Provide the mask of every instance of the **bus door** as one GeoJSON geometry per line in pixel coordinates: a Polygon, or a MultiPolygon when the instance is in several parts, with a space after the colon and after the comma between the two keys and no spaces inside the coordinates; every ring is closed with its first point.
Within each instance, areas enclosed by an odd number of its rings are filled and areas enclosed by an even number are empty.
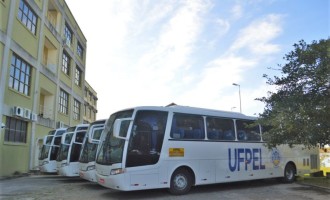
{"type": "MultiPolygon", "coordinates": [[[[128,144],[125,167],[126,167],[126,170],[130,172],[130,179],[132,187],[141,188],[145,188],[159,184],[159,171],[161,170],[157,164],[159,160],[162,148],[164,137],[168,113],[161,111],[153,111],[143,110],[141,111],[137,111],[135,119],[134,119],[130,134],[127,134],[128,144]]],[[[126,123],[126,127],[121,127],[120,131],[127,130],[130,123],[126,123]]],[[[119,131],[113,130],[115,135],[120,135],[119,131]]],[[[114,129],[118,127],[115,122],[114,129]]]]}

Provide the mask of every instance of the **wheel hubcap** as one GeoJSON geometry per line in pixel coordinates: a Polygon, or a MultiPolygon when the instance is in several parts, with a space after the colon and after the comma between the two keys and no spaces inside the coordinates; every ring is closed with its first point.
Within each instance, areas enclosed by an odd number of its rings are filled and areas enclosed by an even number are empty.
{"type": "Polygon", "coordinates": [[[187,181],[185,177],[181,175],[177,175],[174,180],[174,181],[176,188],[181,189],[181,190],[185,188],[187,185],[187,181]]]}

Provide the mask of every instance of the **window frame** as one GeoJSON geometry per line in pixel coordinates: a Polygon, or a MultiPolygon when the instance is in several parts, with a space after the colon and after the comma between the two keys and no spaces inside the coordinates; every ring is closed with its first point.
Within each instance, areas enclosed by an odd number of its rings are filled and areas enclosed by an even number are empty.
{"type": "Polygon", "coordinates": [[[60,89],[59,100],[59,108],[58,110],[60,113],[68,115],[69,109],[69,94],[65,91],[62,89],[60,89]]]}
{"type": "Polygon", "coordinates": [[[81,107],[81,102],[80,102],[76,99],[74,99],[73,115],[73,119],[75,120],[79,120],[81,116],[81,111],[80,113],[81,107]]]}
{"type": "Polygon", "coordinates": [[[28,29],[35,35],[36,35],[37,29],[38,18],[36,14],[33,10],[28,4],[25,0],[20,0],[17,17],[21,22],[21,23],[25,25],[27,29],[28,29]]]}
{"type": "Polygon", "coordinates": [[[31,85],[32,79],[31,81],[32,75],[31,77],[32,71],[32,67],[20,57],[13,53],[11,61],[9,76],[9,87],[18,92],[27,96],[30,96],[31,85]]]}
{"type": "Polygon", "coordinates": [[[80,87],[81,87],[82,83],[81,85],[82,79],[82,71],[78,66],[77,64],[75,72],[75,84],[80,87]]]}
{"type": "Polygon", "coordinates": [[[84,50],[81,44],[80,43],[79,41],[77,44],[77,54],[82,60],[83,58],[84,50]]]}
{"type": "Polygon", "coordinates": [[[62,60],[62,66],[61,68],[62,72],[69,76],[70,76],[70,68],[71,58],[67,52],[63,51],[62,60]]]}
{"type": "Polygon", "coordinates": [[[68,39],[70,41],[70,45],[72,44],[73,34],[73,32],[70,27],[66,22],[65,24],[64,31],[65,41],[66,39],[65,44],[68,39]]]}
{"type": "Polygon", "coordinates": [[[28,122],[12,117],[7,116],[6,119],[6,127],[4,137],[4,142],[21,143],[26,144],[27,142],[28,126],[28,122]]]}

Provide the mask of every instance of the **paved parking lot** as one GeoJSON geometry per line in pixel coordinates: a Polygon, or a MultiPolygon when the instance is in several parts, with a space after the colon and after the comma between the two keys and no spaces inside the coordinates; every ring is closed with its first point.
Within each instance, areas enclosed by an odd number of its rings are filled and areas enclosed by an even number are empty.
{"type": "Polygon", "coordinates": [[[89,182],[79,178],[71,178],[54,175],[33,175],[29,176],[11,179],[0,180],[0,199],[13,200],[21,199],[27,200],[46,199],[44,200],[56,199],[60,200],[69,199],[79,200],[88,199],[123,199],[127,200],[132,199],[176,199],[195,200],[206,199],[210,200],[215,199],[230,199],[263,200],[267,199],[271,200],[275,199],[306,200],[308,199],[323,200],[330,198],[330,189],[322,189],[315,187],[297,184],[283,184],[279,183],[275,180],[264,180],[210,185],[194,187],[189,194],[181,196],[174,196],[168,193],[166,189],[162,189],[142,191],[124,192],[108,189],[94,183],[89,182]]]}

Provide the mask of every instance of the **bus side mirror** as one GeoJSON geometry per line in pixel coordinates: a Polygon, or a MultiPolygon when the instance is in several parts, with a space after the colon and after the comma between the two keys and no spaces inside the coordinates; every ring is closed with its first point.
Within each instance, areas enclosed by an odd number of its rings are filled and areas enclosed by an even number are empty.
{"type": "Polygon", "coordinates": [[[63,134],[61,140],[61,144],[70,145],[71,145],[71,142],[74,132],[67,132],[63,134]]]}
{"type": "Polygon", "coordinates": [[[113,126],[113,133],[114,137],[127,140],[127,134],[130,123],[133,120],[130,118],[124,118],[122,119],[116,119],[113,126]]]}
{"type": "Polygon", "coordinates": [[[81,144],[83,143],[86,132],[86,130],[81,130],[76,132],[75,132],[72,139],[73,141],[73,143],[81,144]]]}
{"type": "Polygon", "coordinates": [[[45,136],[44,136],[42,140],[43,140],[43,145],[51,145],[51,142],[54,136],[52,135],[47,135],[45,136]]]}
{"type": "Polygon", "coordinates": [[[87,142],[92,143],[99,143],[102,133],[104,129],[104,127],[98,127],[100,128],[95,128],[90,132],[88,134],[88,139],[89,141],[87,142]]]}

